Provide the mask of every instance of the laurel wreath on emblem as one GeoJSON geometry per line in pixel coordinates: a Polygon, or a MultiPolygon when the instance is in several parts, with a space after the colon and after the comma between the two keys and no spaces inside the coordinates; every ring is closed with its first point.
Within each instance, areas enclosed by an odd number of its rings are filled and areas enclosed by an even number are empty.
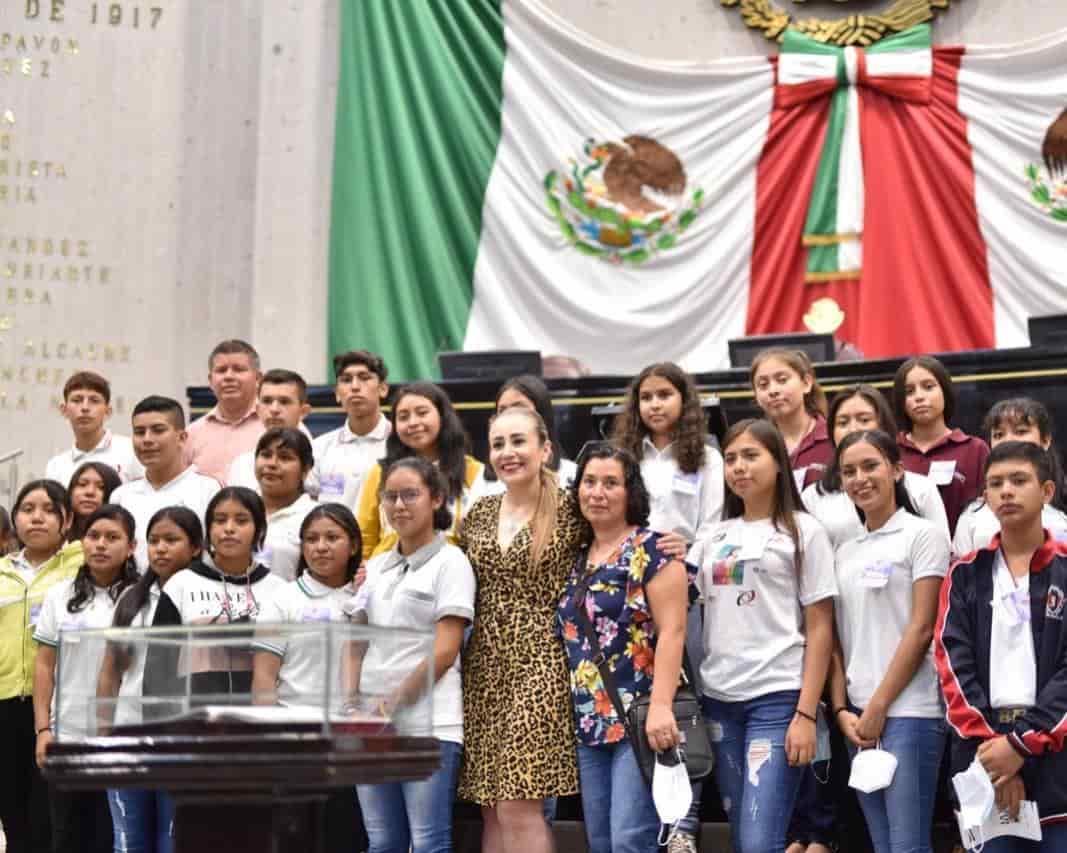
{"type": "Polygon", "coordinates": [[[688,189],[685,170],[679,158],[668,148],[651,137],[631,134],[620,141],[599,142],[592,139],[586,141],[581,159],[570,158],[567,169],[549,171],[544,180],[547,206],[566,241],[581,253],[617,264],[642,265],[663,251],[673,248],[698,216],[705,197],[703,189],[688,189]]]}
{"type": "MultiPolygon", "coordinates": [[[[885,37],[933,19],[938,10],[948,9],[951,0],[894,0],[884,12],[873,14],[854,14],[840,19],[823,19],[813,17],[798,19],[792,14],[783,10],[772,0],[720,0],[724,7],[738,7],[743,21],[751,28],[760,30],[766,38],[780,41],[787,27],[794,27],[820,42],[843,46],[868,46],[885,37]]],[[[840,4],[849,0],[834,0],[840,4]]],[[[806,0],[794,0],[800,4],[806,0]]]]}
{"type": "Polygon", "coordinates": [[[1030,197],[1033,204],[1042,210],[1055,221],[1062,222],[1067,222],[1067,176],[1062,176],[1058,179],[1050,178],[1038,164],[1028,164],[1025,169],[1025,173],[1030,192],[1030,197]]]}

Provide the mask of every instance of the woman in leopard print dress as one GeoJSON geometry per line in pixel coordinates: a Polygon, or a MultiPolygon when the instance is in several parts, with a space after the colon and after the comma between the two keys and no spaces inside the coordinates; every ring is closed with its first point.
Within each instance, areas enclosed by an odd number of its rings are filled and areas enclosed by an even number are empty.
{"type": "Polygon", "coordinates": [[[553,850],[552,834],[542,815],[543,799],[577,792],[578,780],[568,676],[563,652],[554,632],[555,606],[575,559],[585,529],[572,497],[561,489],[545,464],[552,452],[543,420],[532,410],[512,407],[496,416],[490,424],[490,461],[507,491],[481,500],[471,508],[461,530],[459,545],[467,553],[477,580],[474,627],[463,663],[465,750],[458,795],[483,807],[483,853],[542,853],[553,850]]]}

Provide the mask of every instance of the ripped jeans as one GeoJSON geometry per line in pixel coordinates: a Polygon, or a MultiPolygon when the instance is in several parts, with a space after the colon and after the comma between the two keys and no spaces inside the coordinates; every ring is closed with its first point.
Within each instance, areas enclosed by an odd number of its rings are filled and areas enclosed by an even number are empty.
{"type": "Polygon", "coordinates": [[[737,853],[784,853],[788,828],[804,768],[788,766],[784,748],[786,733],[795,713],[800,691],[783,691],[740,702],[723,702],[703,696],[703,710],[715,754],[715,776],[730,823],[733,848],[737,853]]]}

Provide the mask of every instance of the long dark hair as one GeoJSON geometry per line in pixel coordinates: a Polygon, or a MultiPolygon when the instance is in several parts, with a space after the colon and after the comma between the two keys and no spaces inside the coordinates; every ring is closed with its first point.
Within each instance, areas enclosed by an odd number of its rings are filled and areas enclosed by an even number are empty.
{"type": "Polygon", "coordinates": [[[309,568],[303,550],[304,539],[311,524],[321,518],[326,518],[341,527],[348,536],[353,547],[353,552],[348,561],[346,572],[346,583],[350,582],[358,571],[362,558],[362,535],[357,521],[351,510],[343,504],[332,502],[318,505],[306,515],[301,525],[299,533],[301,544],[300,555],[296,571],[296,577],[300,577],[309,568]]]}
{"type": "MultiPolygon", "coordinates": [[[[901,463],[900,449],[895,439],[882,430],[864,430],[848,434],[837,447],[834,463],[835,467],[840,470],[841,458],[848,449],[859,443],[867,443],[877,450],[891,467],[901,463]]],[[[904,477],[894,480],[894,497],[896,507],[904,509],[912,515],[919,516],[920,514],[915,507],[904,482],[904,477]]],[[[860,507],[853,504],[861,521],[866,522],[865,514],[860,507]]]]}
{"type": "Polygon", "coordinates": [[[418,455],[412,449],[403,444],[399,437],[396,426],[397,409],[405,396],[417,396],[427,398],[439,413],[440,429],[436,443],[440,471],[444,475],[450,500],[460,496],[466,485],[466,456],[469,445],[469,439],[450,399],[440,387],[431,382],[413,382],[400,389],[393,402],[390,417],[392,429],[386,444],[386,455],[382,463],[383,469],[396,460],[418,455]]]}
{"type": "MultiPolygon", "coordinates": [[[[130,511],[116,504],[104,504],[90,515],[86,524],[87,533],[98,520],[107,520],[117,522],[124,530],[131,544],[135,538],[136,522],[130,511]]],[[[93,599],[95,585],[87,563],[83,563],[75,576],[72,587],[72,593],[67,603],[68,612],[77,613],[93,599]]],[[[136,564],[132,555],[125,560],[116,577],[108,587],[108,594],[112,601],[116,601],[125,589],[137,581],[138,575],[136,564]]]]}
{"type": "MultiPolygon", "coordinates": [[[[122,483],[120,476],[111,466],[99,461],[88,461],[79,466],[72,475],[68,483],[67,492],[71,497],[78,481],[85,472],[90,469],[96,472],[100,477],[103,483],[103,494],[102,505],[108,503],[112,494],[122,483]]],[[[81,540],[86,530],[88,516],[80,516],[74,511],[72,502],[72,523],[67,535],[67,541],[81,540]]]]}
{"type": "MultiPolygon", "coordinates": [[[[730,445],[744,434],[749,434],[771,455],[778,467],[774,492],[772,522],[775,528],[780,530],[784,528],[793,542],[795,555],[794,559],[796,575],[800,575],[803,564],[803,544],[795,514],[803,511],[803,504],[792,472],[788,450],[781,434],[770,420],[749,418],[738,422],[727,431],[722,445],[724,457],[728,453],[730,445]]],[[[744,513],[744,501],[726,485],[723,514],[724,520],[742,517],[744,513]]]]}
{"type": "Polygon", "coordinates": [[[1051,505],[1063,512],[1067,512],[1067,483],[1060,455],[1053,441],[1054,429],[1052,417],[1044,404],[1032,398],[1020,397],[999,401],[989,410],[983,422],[983,431],[992,447],[992,432],[1005,422],[1022,424],[1036,428],[1042,441],[1050,442],[1047,451],[1052,469],[1051,478],[1055,485],[1056,489],[1051,505]]]}
{"type": "MultiPolygon", "coordinates": [[[[25,546],[18,534],[17,520],[19,508],[28,495],[34,491],[41,490],[46,493],[54,508],[53,513],[59,521],[60,530],[72,514],[69,495],[64,486],[57,481],[50,479],[37,479],[26,483],[19,491],[14,502],[11,515],[16,537],[20,548],[25,546]]],[[[63,540],[61,535],[59,547],[62,547],[63,540]]]]}
{"type": "MultiPolygon", "coordinates": [[[[834,426],[838,412],[844,403],[856,397],[863,399],[874,409],[878,423],[878,429],[895,437],[897,433],[896,420],[889,402],[877,388],[868,384],[858,384],[843,388],[832,399],[827,417],[828,436],[832,446],[836,446],[834,435],[834,426]]],[[[820,495],[842,491],[840,475],[836,453],[815,488],[820,495]]]]}
{"type": "MultiPolygon", "coordinates": [[[[183,506],[169,506],[158,510],[151,518],[147,526],[145,535],[146,541],[150,538],[154,527],[162,521],[170,521],[182,530],[189,541],[194,553],[194,562],[203,547],[203,528],[199,518],[193,510],[183,506]]],[[[145,572],[126,592],[118,602],[113,618],[113,627],[128,627],[136,616],[148,601],[151,588],[160,578],[150,565],[145,572]]]]}
{"type": "Polygon", "coordinates": [[[942,362],[931,356],[922,355],[908,359],[899,367],[894,376],[893,393],[893,401],[898,423],[906,425],[909,430],[913,425],[906,409],[907,386],[907,376],[915,367],[923,368],[932,374],[941,388],[944,404],[942,418],[947,425],[955,412],[956,394],[951,376],[942,362]]]}
{"type": "MultiPolygon", "coordinates": [[[[514,390],[529,400],[544,423],[552,449],[552,454],[547,466],[550,470],[558,472],[562,456],[562,447],[558,439],[558,434],[555,424],[551,393],[543,381],[534,375],[526,374],[507,379],[499,388],[494,401],[494,410],[499,414],[499,403],[502,396],[509,390],[514,390]]],[[[485,465],[483,476],[486,481],[495,481],[499,479],[491,465],[485,465]]]]}
{"type": "Polygon", "coordinates": [[[612,440],[627,450],[639,461],[643,455],[642,441],[650,432],[640,417],[640,393],[642,382],[651,377],[658,377],[666,380],[678,391],[682,400],[681,414],[674,428],[674,457],[681,471],[690,474],[698,472],[705,462],[706,444],[708,434],[698,390],[692,377],[676,364],[671,362],[661,362],[646,366],[628,386],[624,404],[613,425],[612,440]]]}
{"type": "Polygon", "coordinates": [[[204,526],[204,534],[210,548],[210,533],[213,516],[216,509],[221,503],[227,500],[234,500],[243,506],[251,515],[254,523],[255,531],[252,546],[253,558],[256,551],[262,550],[267,528],[266,514],[262,498],[251,489],[240,486],[229,486],[223,488],[213,496],[205,511],[204,526]]]}

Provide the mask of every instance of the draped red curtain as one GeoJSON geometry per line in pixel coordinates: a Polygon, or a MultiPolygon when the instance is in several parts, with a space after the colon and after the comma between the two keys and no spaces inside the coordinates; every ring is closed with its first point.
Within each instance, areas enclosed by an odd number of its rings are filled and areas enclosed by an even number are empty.
{"type": "Polygon", "coordinates": [[[836,337],[856,344],[868,357],[987,348],[994,346],[993,302],[986,255],[975,203],[974,176],[966,121],[957,110],[957,80],[964,48],[934,48],[933,96],[930,104],[910,104],[862,87],[860,94],[860,121],[865,183],[863,266],[860,279],[805,284],[806,250],[800,242],[827,124],[829,97],[788,108],[775,107],[757,175],[757,205],[750,294],[746,326],[749,335],[804,330],[802,319],[814,300],[830,296],[842,307],[846,318],[836,337]]]}

